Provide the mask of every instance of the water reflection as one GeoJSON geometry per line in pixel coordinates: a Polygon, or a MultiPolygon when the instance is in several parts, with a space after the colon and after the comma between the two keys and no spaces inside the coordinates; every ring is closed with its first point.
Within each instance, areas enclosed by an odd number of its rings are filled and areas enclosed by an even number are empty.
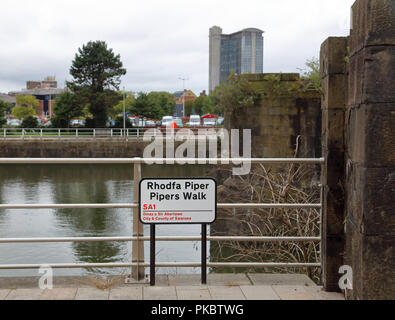
{"type": "MultiPolygon", "coordinates": [[[[124,203],[133,201],[133,166],[129,165],[0,165],[0,203],[124,203]]],[[[0,237],[43,237],[130,236],[132,232],[132,209],[58,209],[32,210],[0,210],[0,237]]],[[[29,263],[114,262],[131,260],[131,243],[117,242],[76,242],[72,243],[26,244],[0,244],[0,263],[29,263]]],[[[199,252],[197,243],[158,243],[158,261],[199,261],[199,252]]],[[[205,176],[206,167],[186,166],[142,166],[142,177],[197,176],[205,176]]],[[[158,235],[198,235],[200,228],[196,226],[161,226],[158,230],[158,235]]],[[[87,272],[118,273],[120,269],[93,269],[89,270],[71,269],[61,269],[54,272],[61,275],[79,274],[87,272]]],[[[11,270],[9,271],[0,271],[0,276],[37,275],[37,270],[11,270]]],[[[178,270],[161,269],[157,271],[170,273],[179,272],[185,273],[198,271],[183,268],[178,270]]],[[[145,243],[147,261],[149,258],[149,244],[145,243]]],[[[145,234],[148,235],[149,229],[145,226],[145,234]]]]}

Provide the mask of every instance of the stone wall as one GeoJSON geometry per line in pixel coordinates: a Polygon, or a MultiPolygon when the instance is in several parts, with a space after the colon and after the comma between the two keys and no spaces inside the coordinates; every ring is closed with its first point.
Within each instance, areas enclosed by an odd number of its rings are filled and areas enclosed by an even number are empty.
{"type": "Polygon", "coordinates": [[[348,84],[349,88],[346,116],[346,233],[347,237],[345,262],[353,267],[353,290],[347,294],[352,299],[395,299],[395,211],[394,207],[395,193],[395,0],[357,0],[352,8],[352,23],[350,37],[350,71],[348,84]]]}
{"type": "Polygon", "coordinates": [[[242,115],[236,118],[229,115],[225,118],[225,127],[228,129],[243,128],[252,130],[252,154],[256,157],[293,157],[296,145],[296,139],[299,134],[302,138],[299,147],[299,156],[314,157],[321,157],[321,104],[320,93],[314,90],[310,90],[303,92],[295,89],[299,83],[299,74],[249,74],[245,76],[261,94],[263,98],[260,106],[250,108],[242,115]],[[281,92],[274,93],[270,88],[271,84],[270,77],[277,77],[280,81],[281,92]]]}
{"type": "Polygon", "coordinates": [[[323,227],[324,285],[327,290],[338,290],[336,283],[340,276],[338,272],[341,265],[348,265],[352,267],[353,274],[352,289],[345,292],[348,299],[395,299],[395,211],[394,206],[395,190],[395,0],[357,0],[352,7],[352,24],[349,38],[330,38],[324,42],[321,48],[321,64],[323,80],[323,148],[327,163],[327,176],[323,227]],[[344,102],[344,112],[340,109],[344,102]]]}
{"type": "Polygon", "coordinates": [[[320,54],[320,60],[322,84],[322,145],[323,155],[325,159],[325,165],[322,175],[324,187],[322,218],[323,223],[322,228],[322,256],[323,262],[322,279],[325,290],[330,291],[341,291],[338,284],[339,276],[338,271],[343,262],[344,251],[345,247],[344,223],[344,152],[345,148],[344,137],[344,124],[347,90],[347,76],[348,72],[347,59],[347,53],[348,39],[344,37],[330,37],[322,44],[320,54]]]}
{"type": "Polygon", "coordinates": [[[67,158],[72,157],[91,158],[110,158],[125,157],[129,158],[134,157],[142,157],[144,149],[148,143],[141,141],[131,140],[127,142],[113,139],[81,140],[46,140],[32,139],[28,140],[0,141],[0,157],[4,157],[15,158],[19,157],[36,158],[40,157],[49,158],[67,158]]]}

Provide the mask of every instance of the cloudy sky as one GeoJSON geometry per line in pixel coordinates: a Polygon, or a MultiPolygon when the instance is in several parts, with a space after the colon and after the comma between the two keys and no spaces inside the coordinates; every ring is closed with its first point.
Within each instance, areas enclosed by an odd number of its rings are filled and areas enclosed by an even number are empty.
{"type": "Polygon", "coordinates": [[[49,75],[55,75],[61,87],[65,80],[71,80],[69,69],[77,49],[90,40],[104,40],[115,52],[119,54],[128,74],[123,78],[122,86],[131,91],[146,91],[163,90],[171,92],[182,89],[183,84],[179,77],[189,78],[185,85],[197,94],[208,87],[208,29],[214,25],[220,26],[224,33],[232,33],[248,27],[254,27],[264,30],[264,72],[298,72],[298,68],[303,68],[306,59],[319,56],[319,45],[329,36],[343,36],[349,34],[350,10],[354,0],[203,0],[196,1],[168,0],[114,0],[108,1],[86,0],[0,0],[0,93],[24,88],[26,80],[40,80],[49,75]]]}

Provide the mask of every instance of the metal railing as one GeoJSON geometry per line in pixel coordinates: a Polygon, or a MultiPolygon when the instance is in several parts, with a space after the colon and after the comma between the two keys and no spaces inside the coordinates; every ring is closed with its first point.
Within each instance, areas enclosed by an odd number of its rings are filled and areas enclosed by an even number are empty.
{"type": "MultiPolygon", "coordinates": [[[[132,267],[132,278],[137,279],[143,279],[145,272],[145,268],[151,264],[144,262],[144,249],[143,242],[151,240],[149,236],[144,236],[142,225],[139,220],[138,203],[97,204],[0,204],[0,209],[53,209],[76,208],[82,209],[103,208],[133,208],[133,236],[119,237],[83,237],[43,238],[0,238],[0,244],[13,243],[42,243],[65,242],[132,242],[132,262],[114,263],[59,263],[25,264],[0,264],[0,269],[37,269],[44,265],[54,268],[109,268],[132,267]]],[[[165,164],[173,164],[185,159],[170,158],[161,159],[155,158],[149,159],[135,158],[27,158],[0,158],[0,164],[125,164],[134,164],[134,186],[138,186],[141,179],[141,164],[146,162],[159,161],[165,164]]],[[[265,164],[317,164],[323,166],[325,162],[325,158],[255,158],[251,159],[241,158],[234,159],[212,158],[187,159],[199,165],[210,164],[217,162],[247,162],[265,164]]],[[[206,241],[237,241],[260,242],[282,242],[286,241],[299,242],[321,242],[321,231],[318,237],[295,237],[239,236],[208,236],[206,241]]],[[[320,203],[218,203],[216,208],[313,208],[320,209],[320,222],[322,227],[322,183],[321,186],[320,203]]],[[[305,267],[321,267],[322,259],[318,262],[300,262],[296,263],[278,262],[208,262],[206,267],[290,267],[294,268],[305,267]]],[[[156,267],[201,267],[201,262],[157,262],[156,267]]],[[[199,241],[202,237],[194,236],[182,237],[176,236],[158,236],[155,241],[199,241]]],[[[139,188],[134,187],[134,200],[139,198],[139,188]]]]}
{"type": "MultiPolygon", "coordinates": [[[[166,133],[166,127],[137,127],[135,128],[128,128],[124,129],[120,128],[2,128],[2,136],[3,140],[10,139],[38,139],[42,140],[65,139],[90,139],[111,138],[115,139],[126,138],[137,139],[142,138],[147,130],[154,129],[160,130],[162,133],[166,133]]],[[[182,129],[187,129],[196,134],[199,129],[213,129],[216,131],[220,128],[216,127],[203,127],[199,128],[193,127],[186,127],[182,128],[173,129],[175,133],[182,129]]]]}

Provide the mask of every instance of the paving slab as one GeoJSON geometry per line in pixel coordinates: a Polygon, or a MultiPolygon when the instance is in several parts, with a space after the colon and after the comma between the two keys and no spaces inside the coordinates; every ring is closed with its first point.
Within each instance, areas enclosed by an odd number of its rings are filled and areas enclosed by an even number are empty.
{"type": "Polygon", "coordinates": [[[257,285],[255,286],[240,286],[240,288],[247,300],[280,300],[280,298],[276,293],[272,287],[267,285],[261,286],[262,285],[257,285]]]}
{"type": "Polygon", "coordinates": [[[110,290],[109,300],[142,300],[143,298],[143,287],[141,286],[127,286],[129,287],[125,287],[115,288],[110,290]]]}
{"type": "Polygon", "coordinates": [[[143,287],[143,299],[146,300],[177,300],[177,295],[176,290],[174,286],[160,287],[155,287],[143,287]]]}
{"type": "Polygon", "coordinates": [[[95,288],[78,288],[75,298],[75,300],[108,300],[109,296],[109,290],[102,290],[95,288]]]}
{"type": "Polygon", "coordinates": [[[211,297],[210,292],[207,286],[177,286],[176,288],[177,296],[178,300],[211,300],[211,297]]]}
{"type": "Polygon", "coordinates": [[[46,289],[40,297],[40,300],[72,300],[76,297],[77,289],[78,288],[55,288],[51,289],[46,289]]]}
{"type": "Polygon", "coordinates": [[[8,289],[0,289],[0,300],[4,300],[10,292],[12,290],[8,289]]]}
{"type": "Polygon", "coordinates": [[[23,288],[24,289],[19,289],[11,290],[5,299],[6,300],[36,300],[40,299],[41,295],[43,294],[43,290],[37,288],[33,289],[29,289],[23,288]]]}
{"type": "Polygon", "coordinates": [[[212,298],[214,300],[246,300],[246,298],[241,290],[239,286],[209,286],[209,290],[212,298]]]}
{"type": "Polygon", "coordinates": [[[298,286],[317,286],[307,275],[301,274],[267,274],[261,273],[263,274],[248,274],[249,279],[250,278],[254,285],[277,285],[298,286]]]}
{"type": "Polygon", "coordinates": [[[208,285],[213,286],[224,286],[245,285],[250,285],[252,284],[246,274],[238,273],[240,274],[208,274],[207,279],[207,281],[208,285]]]}
{"type": "Polygon", "coordinates": [[[333,292],[325,292],[321,286],[316,286],[318,287],[306,287],[305,289],[309,292],[313,294],[317,299],[322,300],[345,300],[345,297],[343,293],[333,292]]]}
{"type": "Polygon", "coordinates": [[[314,294],[308,291],[307,292],[306,286],[294,286],[276,285],[272,286],[272,287],[281,300],[318,300],[314,294]]]}

